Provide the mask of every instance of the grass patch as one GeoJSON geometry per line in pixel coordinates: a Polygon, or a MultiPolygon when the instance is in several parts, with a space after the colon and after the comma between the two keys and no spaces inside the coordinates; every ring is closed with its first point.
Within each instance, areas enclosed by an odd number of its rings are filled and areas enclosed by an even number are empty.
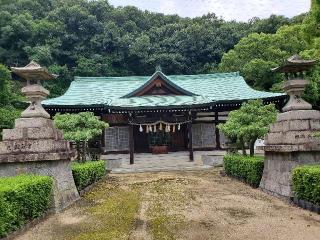
{"type": "Polygon", "coordinates": [[[71,238],[73,240],[120,240],[128,239],[131,231],[134,227],[135,223],[135,218],[139,208],[140,198],[140,191],[138,188],[125,190],[117,186],[113,187],[109,185],[110,187],[106,186],[105,182],[91,193],[85,195],[85,200],[94,203],[87,210],[90,214],[90,219],[86,224],[92,225],[91,228],[71,238]]]}
{"type": "Polygon", "coordinates": [[[175,213],[191,199],[191,195],[187,194],[186,195],[185,186],[189,184],[191,180],[180,178],[171,178],[169,179],[160,179],[150,184],[150,191],[152,195],[152,200],[147,211],[147,214],[149,221],[148,227],[152,235],[153,239],[162,240],[172,240],[177,239],[177,234],[178,230],[182,227],[185,222],[184,216],[175,213]]]}

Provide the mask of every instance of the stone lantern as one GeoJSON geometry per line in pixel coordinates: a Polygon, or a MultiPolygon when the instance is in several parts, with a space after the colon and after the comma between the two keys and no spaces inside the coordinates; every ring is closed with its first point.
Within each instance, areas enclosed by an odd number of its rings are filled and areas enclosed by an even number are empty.
{"type": "Polygon", "coordinates": [[[297,54],[288,59],[283,65],[272,70],[275,72],[284,73],[286,77],[284,85],[284,89],[289,96],[289,100],[283,108],[281,113],[278,114],[276,123],[272,124],[269,131],[265,139],[265,145],[263,149],[265,152],[265,159],[263,176],[260,185],[261,189],[273,195],[286,198],[292,197],[291,184],[291,170],[295,167],[299,165],[320,163],[320,140],[314,136],[317,131],[320,131],[320,112],[316,110],[312,110],[312,105],[301,98],[306,86],[310,83],[304,77],[304,73],[317,63],[313,60],[303,60],[297,54]]]}
{"type": "Polygon", "coordinates": [[[32,174],[47,175],[54,178],[53,206],[56,211],[63,209],[74,201],[80,197],[75,186],[70,166],[70,161],[74,153],[70,148],[69,143],[63,139],[63,133],[59,130],[55,128],[54,123],[50,116],[41,105],[41,101],[49,95],[49,91],[42,86],[41,81],[48,80],[53,80],[56,76],[48,72],[45,67],[41,67],[38,63],[32,61],[24,67],[12,67],[12,72],[20,77],[27,84],[22,88],[22,92],[30,102],[29,107],[21,113],[21,118],[15,120],[15,125],[14,129],[3,129],[3,140],[0,144],[0,177],[9,176],[13,176],[19,174],[32,174]]]}
{"type": "Polygon", "coordinates": [[[32,61],[24,67],[12,67],[11,69],[14,74],[18,75],[21,79],[26,81],[26,86],[22,88],[22,92],[27,98],[31,104],[26,110],[22,112],[21,116],[24,118],[41,117],[46,118],[50,118],[50,116],[44,109],[41,104],[41,101],[45,99],[49,95],[49,91],[44,88],[41,83],[41,80],[52,80],[56,78],[56,75],[50,74],[45,67],[41,67],[38,63],[32,61]]]}

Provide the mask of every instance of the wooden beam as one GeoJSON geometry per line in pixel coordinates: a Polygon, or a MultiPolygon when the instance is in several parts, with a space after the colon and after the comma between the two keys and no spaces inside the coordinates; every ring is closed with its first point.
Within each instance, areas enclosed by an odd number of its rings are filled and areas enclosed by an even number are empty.
{"type": "MultiPolygon", "coordinates": [[[[217,125],[218,125],[216,122],[215,126],[215,130],[216,142],[216,147],[217,149],[221,149],[220,137],[220,133],[218,128],[217,125]]],[[[215,121],[218,122],[219,116],[218,112],[215,112],[215,121]]]]}
{"type": "Polygon", "coordinates": [[[134,132],[133,125],[130,124],[129,127],[129,144],[130,160],[130,164],[134,164],[134,132]]]}
{"type": "Polygon", "coordinates": [[[194,161],[193,145],[192,134],[192,122],[189,122],[188,125],[188,132],[189,144],[188,148],[189,146],[189,159],[190,161],[194,161]]]}

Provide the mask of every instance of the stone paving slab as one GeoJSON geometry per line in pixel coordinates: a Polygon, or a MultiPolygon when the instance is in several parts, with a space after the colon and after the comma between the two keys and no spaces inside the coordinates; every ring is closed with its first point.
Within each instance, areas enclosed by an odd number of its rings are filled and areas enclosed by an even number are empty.
{"type": "Polygon", "coordinates": [[[211,166],[204,166],[201,159],[201,155],[219,154],[224,155],[226,151],[195,151],[194,154],[194,161],[190,163],[189,156],[189,152],[174,152],[167,154],[159,154],[157,155],[149,153],[145,153],[135,154],[135,163],[132,165],[129,164],[129,154],[112,154],[104,155],[102,159],[122,159],[122,163],[120,168],[112,169],[112,173],[133,173],[148,172],[171,171],[179,171],[198,170],[202,170],[211,169],[211,166]]]}

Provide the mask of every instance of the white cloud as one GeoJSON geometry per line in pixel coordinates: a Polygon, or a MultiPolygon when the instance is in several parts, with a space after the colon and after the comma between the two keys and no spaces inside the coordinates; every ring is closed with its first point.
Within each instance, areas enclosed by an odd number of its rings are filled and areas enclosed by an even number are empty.
{"type": "Polygon", "coordinates": [[[272,14],[284,15],[290,17],[309,11],[311,1],[303,0],[109,0],[110,3],[117,6],[132,5],[136,6],[141,9],[168,14],[177,14],[186,17],[195,17],[212,12],[219,16],[220,16],[227,20],[234,20],[245,21],[253,17],[267,18],[272,14]]]}

